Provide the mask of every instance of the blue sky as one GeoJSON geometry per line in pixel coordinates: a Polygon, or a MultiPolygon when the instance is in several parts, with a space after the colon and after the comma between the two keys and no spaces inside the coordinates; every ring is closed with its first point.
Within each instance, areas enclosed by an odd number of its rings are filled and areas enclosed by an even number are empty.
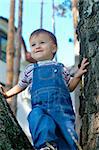
{"type": "MultiPolygon", "coordinates": [[[[67,66],[70,66],[74,64],[74,47],[73,42],[69,42],[69,38],[73,39],[73,26],[72,17],[72,13],[69,13],[65,18],[55,15],[55,21],[56,35],[58,43],[58,48],[57,57],[58,61],[63,63],[67,66]]],[[[32,31],[36,29],[40,28],[40,4],[41,0],[23,0],[23,23],[22,34],[26,44],[28,51],[30,51],[29,42],[29,37],[32,31]]],[[[43,21],[43,28],[44,28],[52,32],[53,32],[52,21],[52,0],[44,0],[44,4],[43,21]]],[[[0,16],[2,16],[6,18],[9,18],[10,0],[0,0],[0,16]]],[[[15,19],[15,24],[17,28],[18,20],[17,22],[18,16],[18,0],[16,0],[15,19]]],[[[56,5],[63,2],[65,0],[54,0],[56,5]]]]}

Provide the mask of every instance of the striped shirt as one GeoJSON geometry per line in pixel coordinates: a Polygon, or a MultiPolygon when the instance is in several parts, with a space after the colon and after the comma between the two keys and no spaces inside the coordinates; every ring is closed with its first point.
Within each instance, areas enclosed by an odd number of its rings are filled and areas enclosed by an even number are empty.
{"type": "MultiPolygon", "coordinates": [[[[22,88],[22,89],[28,87],[29,91],[30,92],[32,85],[32,80],[33,82],[32,78],[33,76],[34,64],[32,63],[28,65],[27,65],[25,69],[22,73],[19,80],[18,85],[18,86],[22,88]]],[[[68,85],[70,78],[70,74],[68,69],[66,69],[68,68],[64,66],[63,69],[62,73],[65,84],[68,85]]],[[[37,62],[39,66],[44,65],[56,64],[57,66],[58,63],[54,61],[50,60],[45,60],[47,61],[41,61],[37,62]]]]}

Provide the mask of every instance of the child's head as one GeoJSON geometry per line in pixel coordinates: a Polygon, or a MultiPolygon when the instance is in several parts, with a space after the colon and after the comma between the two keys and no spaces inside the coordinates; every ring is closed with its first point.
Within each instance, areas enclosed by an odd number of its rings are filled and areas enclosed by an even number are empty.
{"type": "Polygon", "coordinates": [[[29,41],[30,41],[31,53],[32,57],[37,61],[39,61],[53,59],[54,55],[56,54],[57,48],[57,41],[55,35],[49,31],[42,29],[38,29],[31,33],[29,41]]]}

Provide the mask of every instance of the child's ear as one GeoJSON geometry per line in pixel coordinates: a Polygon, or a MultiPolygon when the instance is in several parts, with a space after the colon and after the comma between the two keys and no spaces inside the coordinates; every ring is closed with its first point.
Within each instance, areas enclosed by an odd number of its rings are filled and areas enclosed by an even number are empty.
{"type": "Polygon", "coordinates": [[[57,49],[56,45],[53,45],[52,53],[53,52],[54,54],[57,50],[57,49]]]}
{"type": "Polygon", "coordinates": [[[55,53],[57,50],[55,47],[52,51],[52,53],[55,53]]]}

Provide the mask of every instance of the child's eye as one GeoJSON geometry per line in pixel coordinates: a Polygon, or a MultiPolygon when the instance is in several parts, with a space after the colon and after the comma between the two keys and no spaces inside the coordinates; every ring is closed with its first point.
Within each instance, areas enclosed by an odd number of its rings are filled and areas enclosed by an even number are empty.
{"type": "Polygon", "coordinates": [[[41,44],[46,43],[42,41],[41,43],[40,41],[41,44]]]}
{"type": "Polygon", "coordinates": [[[32,46],[35,46],[35,44],[32,44],[32,46]]]}

